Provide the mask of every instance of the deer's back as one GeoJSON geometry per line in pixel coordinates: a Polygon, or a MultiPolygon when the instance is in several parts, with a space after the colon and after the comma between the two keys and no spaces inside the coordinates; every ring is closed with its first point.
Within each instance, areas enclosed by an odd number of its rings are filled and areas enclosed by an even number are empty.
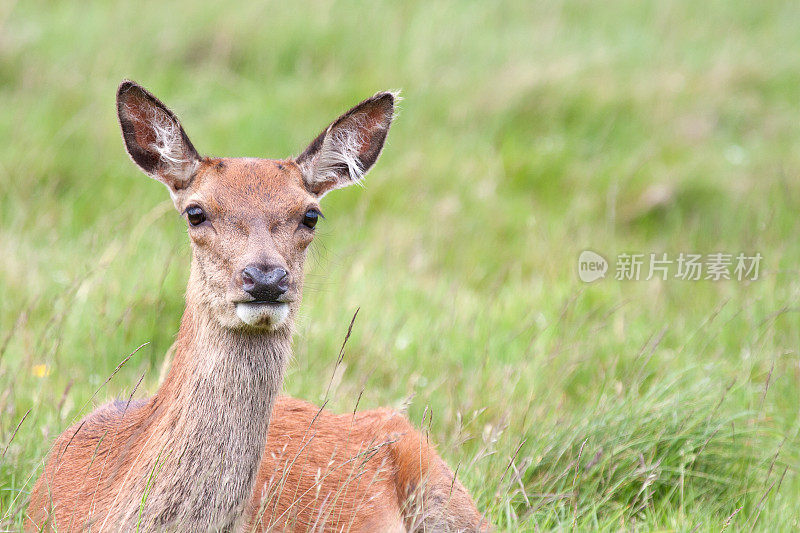
{"type": "Polygon", "coordinates": [[[118,401],[103,406],[62,433],[54,443],[46,462],[44,471],[32,490],[25,530],[38,530],[45,526],[51,530],[80,531],[89,527],[93,529],[107,529],[100,526],[115,503],[127,503],[127,496],[120,493],[124,485],[123,480],[130,475],[136,450],[131,447],[131,426],[129,422],[141,415],[146,401],[126,402],[118,401]]]}
{"type": "Polygon", "coordinates": [[[395,478],[397,469],[388,450],[392,442],[392,410],[381,410],[335,415],[303,401],[281,396],[276,402],[271,419],[265,453],[261,463],[251,504],[251,519],[254,530],[303,531],[382,531],[403,530],[395,478]]]}
{"type": "Polygon", "coordinates": [[[251,530],[264,531],[473,531],[489,529],[465,489],[420,432],[403,416],[390,408],[337,415],[291,397],[280,397],[276,402],[271,419],[265,453],[261,463],[251,503],[251,530]]]}

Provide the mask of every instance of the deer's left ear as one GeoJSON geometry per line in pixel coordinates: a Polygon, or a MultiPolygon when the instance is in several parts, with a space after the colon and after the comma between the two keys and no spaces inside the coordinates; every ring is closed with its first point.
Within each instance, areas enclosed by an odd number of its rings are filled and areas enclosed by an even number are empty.
{"type": "Polygon", "coordinates": [[[393,118],[396,95],[389,92],[381,92],[357,105],[337,119],[316,138],[296,160],[303,173],[305,184],[309,191],[320,197],[331,190],[359,182],[376,161],[380,154],[393,118]]]}

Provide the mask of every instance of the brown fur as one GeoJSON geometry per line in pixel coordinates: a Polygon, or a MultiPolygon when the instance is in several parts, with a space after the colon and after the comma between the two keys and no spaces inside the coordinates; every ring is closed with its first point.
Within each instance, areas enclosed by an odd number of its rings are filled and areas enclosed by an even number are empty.
{"type": "Polygon", "coordinates": [[[205,529],[231,529],[239,518],[249,497],[263,451],[271,406],[279,388],[282,370],[290,354],[288,336],[268,344],[257,338],[247,339],[237,338],[220,331],[208,334],[211,325],[198,319],[189,308],[182,322],[174,363],[155,397],[134,403],[118,402],[102,407],[62,434],[55,443],[44,471],[33,490],[29,507],[29,528],[49,525],[55,529],[80,531],[89,526],[96,531],[135,530],[138,523],[145,532],[183,524],[202,524],[205,529]],[[204,354],[196,350],[197,344],[204,346],[204,354]]]}
{"type": "Polygon", "coordinates": [[[77,531],[241,530],[247,528],[292,531],[475,530],[482,526],[479,512],[451,471],[403,417],[385,410],[335,416],[296,399],[276,399],[291,352],[291,334],[301,295],[305,254],[314,232],[301,223],[308,209],[319,209],[318,200],[330,190],[359,180],[379,156],[392,117],[394,96],[385,92],[366,100],[332,123],[297,160],[203,159],[197,153],[173,113],[147,91],[132,82],[123,82],[118,93],[118,112],[128,154],[146,173],[168,186],[176,209],[184,215],[189,207],[201,206],[207,221],[189,228],[193,255],[184,314],[170,371],[152,399],[109,404],[97,410],[58,437],[31,495],[26,528],[77,531]],[[241,269],[250,264],[278,265],[288,272],[291,286],[276,304],[255,303],[242,289],[241,269]]]}
{"type": "Polygon", "coordinates": [[[294,398],[280,397],[276,403],[271,420],[267,447],[259,471],[251,505],[249,531],[466,531],[489,530],[489,524],[483,520],[466,490],[421,434],[402,415],[389,409],[383,409],[336,415],[294,398]]]}

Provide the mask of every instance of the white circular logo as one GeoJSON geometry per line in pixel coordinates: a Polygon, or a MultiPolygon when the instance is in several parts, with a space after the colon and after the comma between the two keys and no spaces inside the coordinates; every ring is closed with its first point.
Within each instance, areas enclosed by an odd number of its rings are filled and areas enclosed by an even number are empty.
{"type": "Polygon", "coordinates": [[[604,257],[590,250],[585,250],[579,255],[578,262],[578,271],[579,277],[583,282],[590,283],[604,277],[608,269],[608,263],[604,257]]]}

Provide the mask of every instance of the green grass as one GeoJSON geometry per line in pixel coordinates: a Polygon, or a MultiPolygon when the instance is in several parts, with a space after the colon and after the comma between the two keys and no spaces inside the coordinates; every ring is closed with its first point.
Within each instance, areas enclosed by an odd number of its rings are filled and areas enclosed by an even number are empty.
{"type": "Polygon", "coordinates": [[[360,407],[404,406],[416,424],[431,410],[431,437],[491,519],[503,529],[714,531],[785,531],[799,527],[800,407],[800,216],[800,6],[795,2],[447,2],[270,4],[220,7],[200,2],[54,3],[33,0],[0,5],[0,454],[0,529],[19,530],[28,491],[56,434],[104,401],[128,395],[143,375],[136,397],[155,391],[164,357],[178,328],[189,261],[187,238],[162,186],[138,173],[124,152],[115,117],[114,92],[123,76],[142,82],[176,110],[198,149],[206,154],[277,157],[299,152],[338,112],[378,90],[402,88],[405,99],[381,160],[362,189],[356,187],[330,194],[312,255],[293,362],[284,387],[289,394],[320,403],[352,315],[361,308],[341,366],[333,381],[331,409],[350,411],[363,390],[360,407]],[[754,282],[578,281],[577,256],[587,248],[613,259],[620,252],[759,252],[764,256],[762,278],[754,282]],[[100,387],[123,358],[147,342],[106,386],[100,387]]]}

